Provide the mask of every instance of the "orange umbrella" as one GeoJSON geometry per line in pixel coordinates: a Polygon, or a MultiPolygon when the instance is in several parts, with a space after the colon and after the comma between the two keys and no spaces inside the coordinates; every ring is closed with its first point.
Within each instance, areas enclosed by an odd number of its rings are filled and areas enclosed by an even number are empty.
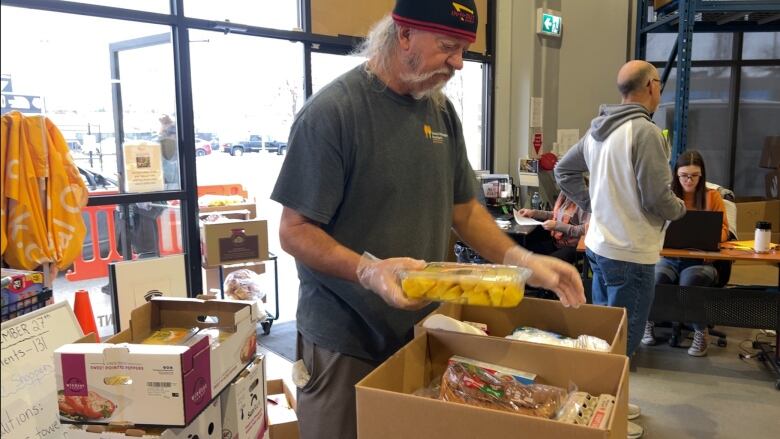
{"type": "Polygon", "coordinates": [[[86,187],[70,155],[65,139],[55,125],[43,116],[26,117],[16,111],[3,116],[2,147],[7,172],[3,176],[3,204],[7,209],[7,217],[3,229],[5,235],[4,258],[10,266],[31,270],[44,263],[55,263],[60,270],[67,268],[80,253],[86,232],[80,210],[86,205],[88,195],[86,187]]]}

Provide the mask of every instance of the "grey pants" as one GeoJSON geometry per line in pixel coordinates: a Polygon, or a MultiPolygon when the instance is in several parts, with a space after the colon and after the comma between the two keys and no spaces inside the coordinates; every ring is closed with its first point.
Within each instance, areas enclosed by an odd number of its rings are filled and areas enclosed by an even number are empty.
{"type": "Polygon", "coordinates": [[[342,439],[357,439],[355,390],[354,385],[375,368],[377,363],[330,351],[315,345],[298,333],[297,357],[303,361],[311,377],[305,386],[297,390],[297,414],[301,439],[321,439],[325,438],[342,439]]]}

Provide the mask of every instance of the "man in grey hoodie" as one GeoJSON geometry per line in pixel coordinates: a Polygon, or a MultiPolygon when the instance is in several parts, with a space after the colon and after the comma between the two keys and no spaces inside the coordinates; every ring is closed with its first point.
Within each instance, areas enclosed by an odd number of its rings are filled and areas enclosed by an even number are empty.
{"type": "Polygon", "coordinates": [[[669,147],[660,130],[651,120],[651,113],[655,111],[660,101],[660,82],[657,70],[648,62],[635,60],[625,64],[618,73],[617,84],[622,97],[621,105],[603,105],[585,136],[560,160],[555,169],[556,179],[563,192],[582,208],[593,213],[585,240],[587,256],[592,265],[593,275],[592,291],[594,304],[625,307],[628,315],[628,340],[627,353],[630,357],[638,347],[654,296],[654,264],[658,261],[663,239],[665,221],[681,218],[686,212],[683,201],[676,197],[669,187],[672,177],[669,162],[669,147]],[[590,172],[590,187],[586,187],[583,177],[584,172],[590,172]]]}
{"type": "MultiPolygon", "coordinates": [[[[585,136],[565,154],[555,167],[555,175],[561,190],[581,208],[592,213],[589,228],[585,238],[586,252],[593,271],[592,296],[595,304],[626,308],[628,319],[627,355],[631,357],[639,345],[654,297],[655,287],[654,270],[662,245],[665,221],[677,219],[685,214],[685,204],[670,190],[671,176],[669,147],[660,130],[650,118],[660,102],[660,80],[656,68],[647,62],[635,60],[625,64],[618,73],[617,85],[622,97],[621,105],[603,105],[585,136]],[[590,172],[590,186],[585,186],[584,175],[590,172]]],[[[643,428],[629,421],[628,438],[633,439],[643,436],[643,428]]],[[[629,420],[639,417],[639,407],[629,403],[629,420]]]]}

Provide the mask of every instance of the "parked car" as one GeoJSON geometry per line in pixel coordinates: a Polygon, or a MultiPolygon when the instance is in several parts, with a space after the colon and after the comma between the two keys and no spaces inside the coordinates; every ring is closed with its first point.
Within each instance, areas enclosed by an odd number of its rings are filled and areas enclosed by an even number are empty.
{"type": "Polygon", "coordinates": [[[263,141],[260,135],[250,135],[249,140],[244,140],[233,142],[227,142],[222,144],[222,151],[228,153],[234,156],[240,156],[247,152],[260,152],[263,148],[263,141]]]}
{"type": "MultiPolygon", "coordinates": [[[[90,195],[98,195],[115,193],[119,193],[119,186],[116,179],[106,176],[95,170],[80,166],[79,165],[78,169],[86,185],[90,195]]],[[[108,219],[103,217],[98,216],[97,221],[99,248],[100,255],[107,255],[110,250],[110,244],[108,226],[108,219]]],[[[87,233],[84,240],[82,248],[82,258],[86,260],[94,259],[93,247],[92,243],[93,241],[89,219],[89,215],[86,211],[82,213],[84,221],[87,226],[87,233]]]]}
{"type": "Polygon", "coordinates": [[[280,155],[287,151],[287,144],[288,143],[274,140],[269,141],[265,142],[265,150],[269,152],[274,152],[280,155]]]}
{"type": "Polygon", "coordinates": [[[212,151],[211,142],[204,140],[200,139],[196,139],[196,156],[203,156],[211,154],[212,151]]]}

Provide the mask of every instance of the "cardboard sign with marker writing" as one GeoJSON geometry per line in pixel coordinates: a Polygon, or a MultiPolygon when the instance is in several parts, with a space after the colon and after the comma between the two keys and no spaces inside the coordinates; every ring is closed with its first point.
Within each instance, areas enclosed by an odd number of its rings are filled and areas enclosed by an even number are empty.
{"type": "Polygon", "coordinates": [[[65,344],[74,342],[83,336],[82,332],[72,310],[67,302],[60,302],[3,323],[0,332],[0,367],[1,383],[0,436],[4,439],[58,439],[68,436],[60,423],[53,360],[53,351],[65,344]]]}

